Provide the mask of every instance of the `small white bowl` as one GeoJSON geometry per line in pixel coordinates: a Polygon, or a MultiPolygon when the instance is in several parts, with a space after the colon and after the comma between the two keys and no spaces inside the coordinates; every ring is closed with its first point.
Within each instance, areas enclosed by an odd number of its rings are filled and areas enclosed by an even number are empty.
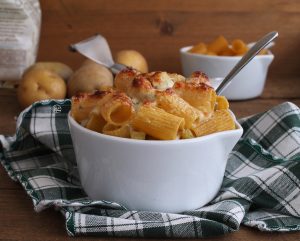
{"type": "Polygon", "coordinates": [[[68,121],[72,138],[82,186],[89,197],[94,200],[105,200],[114,201],[132,210],[139,210],[177,213],[202,207],[214,198],[221,186],[227,161],[228,155],[241,136],[243,131],[241,126],[236,122],[236,129],[212,134],[202,137],[184,140],[161,141],[147,140],[135,140],[105,135],[87,129],[78,124],[69,114],[68,121]]]}
{"type": "MultiPolygon", "coordinates": [[[[268,70],[268,68],[274,57],[274,55],[270,52],[266,55],[258,55],[253,58],[233,79],[231,83],[221,94],[226,96],[229,100],[240,100],[249,99],[257,97],[261,95],[263,91],[268,70]]],[[[202,71],[207,74],[211,78],[224,78],[237,63],[242,57],[240,56],[212,56],[200,54],[190,53],[187,51],[192,48],[192,46],[188,46],[180,49],[182,67],[184,76],[190,76],[193,72],[198,70],[202,71]]]]}

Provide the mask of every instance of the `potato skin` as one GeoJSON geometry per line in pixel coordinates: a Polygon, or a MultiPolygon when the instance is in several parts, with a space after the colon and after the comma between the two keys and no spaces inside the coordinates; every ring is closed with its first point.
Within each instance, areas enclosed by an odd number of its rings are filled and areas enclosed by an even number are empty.
{"type": "Polygon", "coordinates": [[[81,65],[81,67],[89,65],[100,66],[98,65],[102,66],[102,65],[97,63],[94,61],[90,59],[85,59],[81,65]]]}
{"type": "Polygon", "coordinates": [[[142,54],[135,50],[120,50],[116,55],[116,59],[114,60],[118,63],[123,64],[129,67],[131,67],[143,73],[147,73],[148,71],[148,65],[146,60],[142,54]]]}
{"type": "Polygon", "coordinates": [[[53,72],[60,76],[60,77],[66,81],[68,80],[73,73],[73,70],[67,65],[63,63],[59,62],[36,62],[35,64],[30,67],[27,71],[29,71],[34,68],[38,68],[45,69],[49,71],[53,72]]]}
{"type": "Polygon", "coordinates": [[[55,73],[45,69],[41,68],[32,68],[24,74],[17,91],[17,95],[19,103],[22,108],[25,108],[30,105],[36,101],[48,99],[64,99],[66,96],[66,90],[67,90],[65,82],[60,76],[55,73]]]}
{"type": "Polygon", "coordinates": [[[71,97],[79,93],[88,93],[93,92],[96,90],[105,90],[113,86],[113,76],[111,72],[105,67],[90,60],[86,60],[83,64],[71,77],[68,82],[68,96],[71,97]]]}

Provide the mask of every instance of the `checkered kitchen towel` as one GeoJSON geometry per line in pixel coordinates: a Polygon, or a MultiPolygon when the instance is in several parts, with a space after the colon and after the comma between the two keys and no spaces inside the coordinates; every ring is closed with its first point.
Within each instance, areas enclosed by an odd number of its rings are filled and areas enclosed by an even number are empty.
{"type": "Polygon", "coordinates": [[[243,136],[230,154],[222,187],[217,197],[207,206],[199,209],[178,214],[127,210],[111,200],[105,201],[101,200],[93,201],[88,198],[82,189],[79,182],[72,145],[67,123],[67,114],[70,109],[70,100],[35,103],[31,108],[24,111],[18,118],[16,135],[12,137],[0,136],[3,148],[0,154],[1,161],[11,178],[21,183],[28,194],[32,198],[35,210],[40,211],[53,205],[65,215],[68,234],[73,235],[123,236],[132,237],[205,237],[224,234],[238,230],[241,224],[265,231],[285,231],[300,230],[300,109],[292,103],[284,103],[264,113],[259,114],[240,120],[244,130],[243,136]]]}

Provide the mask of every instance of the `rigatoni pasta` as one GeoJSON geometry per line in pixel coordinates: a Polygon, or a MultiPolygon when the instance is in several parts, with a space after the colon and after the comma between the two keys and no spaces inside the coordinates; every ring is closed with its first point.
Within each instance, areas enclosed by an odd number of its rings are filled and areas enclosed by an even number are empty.
{"type": "Polygon", "coordinates": [[[127,125],[119,126],[108,123],[104,125],[103,129],[103,133],[109,135],[120,137],[127,138],[131,137],[130,136],[129,126],[127,125]]]}
{"type": "Polygon", "coordinates": [[[195,125],[192,129],[196,136],[202,136],[210,134],[217,132],[234,129],[235,127],[234,119],[232,117],[229,111],[225,109],[221,110],[216,110],[211,118],[203,121],[199,121],[198,123],[195,123],[195,125]]]}
{"type": "Polygon", "coordinates": [[[153,137],[157,139],[166,140],[173,140],[177,139],[177,135],[180,128],[183,128],[184,124],[184,119],[175,115],[169,113],[160,108],[145,104],[147,105],[142,105],[132,121],[132,126],[136,129],[140,130],[153,137]]]}
{"type": "Polygon", "coordinates": [[[162,92],[158,92],[156,95],[157,106],[163,109],[167,112],[185,119],[185,126],[186,128],[190,128],[195,121],[200,118],[203,118],[203,113],[194,107],[192,106],[183,99],[178,96],[172,89],[167,90],[162,92]]]}
{"type": "Polygon", "coordinates": [[[87,119],[89,115],[89,114],[92,110],[97,104],[108,92],[104,91],[97,91],[92,95],[86,93],[80,94],[79,94],[73,97],[72,96],[72,101],[71,112],[74,119],[78,122],[80,122],[87,119]]]}
{"type": "Polygon", "coordinates": [[[72,103],[71,114],[75,120],[83,126],[91,130],[108,135],[141,140],[165,140],[186,139],[193,138],[221,131],[230,130],[235,129],[235,122],[229,110],[229,104],[227,100],[224,96],[217,96],[215,91],[211,86],[208,77],[200,71],[194,72],[188,79],[178,74],[171,74],[164,72],[138,73],[140,72],[129,68],[120,72],[115,79],[115,89],[87,94],[80,94],[72,98],[72,103]]]}
{"type": "MultiPolygon", "coordinates": [[[[248,45],[242,40],[240,39],[234,39],[230,44],[229,41],[222,35],[221,35],[217,37],[212,41],[207,44],[206,45],[203,41],[193,46],[188,52],[196,54],[201,54],[213,56],[240,56],[245,54],[249,49],[248,45]]],[[[264,49],[258,54],[263,55],[269,54],[267,49],[264,49]]]]}
{"type": "Polygon", "coordinates": [[[98,132],[102,132],[103,130],[104,125],[105,127],[106,122],[103,117],[99,114],[92,114],[94,113],[90,114],[85,126],[85,127],[89,129],[98,132]]]}
{"type": "Polygon", "coordinates": [[[105,97],[101,100],[98,103],[102,117],[110,124],[117,125],[123,125],[129,122],[130,119],[134,111],[133,105],[131,100],[125,93],[119,92],[115,92],[113,93],[109,93],[105,99],[105,97]]]}
{"type": "MultiPolygon", "coordinates": [[[[214,53],[216,55],[220,54],[228,45],[228,41],[227,40],[224,36],[220,35],[213,41],[207,45],[207,48],[208,54],[210,53],[214,53]]],[[[213,54],[209,54],[211,55],[213,55],[213,54]]]]}
{"type": "Polygon", "coordinates": [[[216,99],[217,104],[216,106],[216,110],[227,109],[229,109],[229,103],[225,96],[217,96],[216,99]]]}
{"type": "Polygon", "coordinates": [[[206,116],[210,116],[213,112],[215,107],[216,99],[216,93],[214,89],[206,84],[202,83],[189,82],[185,82],[181,81],[182,82],[176,82],[173,87],[175,91],[178,95],[192,106],[196,108],[200,111],[206,116]]]}
{"type": "Polygon", "coordinates": [[[130,134],[130,138],[135,139],[141,140],[145,140],[146,138],[146,133],[141,131],[137,131],[132,128],[129,129],[130,134]]]}

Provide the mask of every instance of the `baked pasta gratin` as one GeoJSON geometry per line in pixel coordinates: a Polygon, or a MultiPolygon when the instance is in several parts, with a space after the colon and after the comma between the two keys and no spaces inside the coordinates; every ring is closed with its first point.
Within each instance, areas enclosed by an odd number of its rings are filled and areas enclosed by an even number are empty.
{"type": "Polygon", "coordinates": [[[184,139],[198,137],[222,131],[235,129],[235,122],[229,110],[229,105],[227,99],[223,96],[217,96],[215,91],[211,86],[208,77],[200,71],[194,72],[188,79],[178,74],[172,74],[165,72],[161,72],[141,73],[131,68],[127,68],[116,75],[114,82],[115,88],[102,91],[97,91],[91,94],[87,93],[75,95],[72,99],[71,115],[77,122],[86,128],[103,134],[127,138],[139,139],[166,140],[184,139]]]}

